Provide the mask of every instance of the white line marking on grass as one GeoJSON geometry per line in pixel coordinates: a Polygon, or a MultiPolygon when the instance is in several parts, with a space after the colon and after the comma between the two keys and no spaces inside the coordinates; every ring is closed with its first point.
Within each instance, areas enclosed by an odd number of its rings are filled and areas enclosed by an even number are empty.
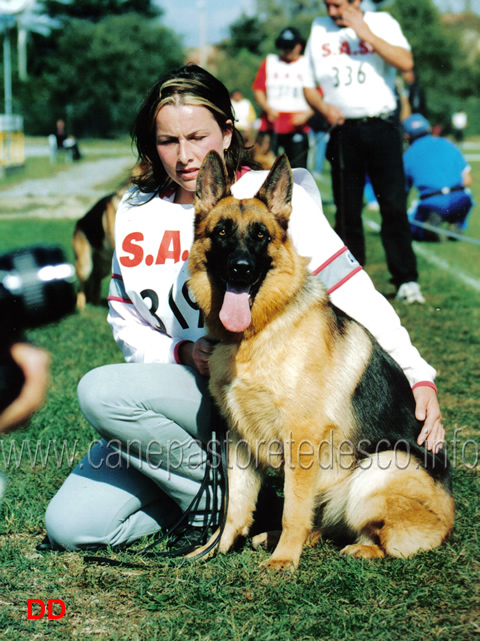
{"type": "Polygon", "coordinates": [[[457,268],[453,268],[446,260],[440,258],[419,243],[414,241],[413,245],[416,253],[420,254],[424,259],[433,264],[444,271],[448,271],[454,278],[456,278],[465,284],[480,292],[480,280],[474,278],[465,273],[457,268]]]}
{"type": "MultiPolygon", "coordinates": [[[[449,273],[454,278],[477,291],[480,291],[480,280],[474,278],[465,273],[457,268],[453,268],[447,261],[437,256],[431,251],[420,243],[413,241],[415,252],[421,255],[426,260],[440,269],[449,273]]],[[[374,221],[366,219],[367,226],[376,231],[380,231],[380,225],[374,221]]]]}

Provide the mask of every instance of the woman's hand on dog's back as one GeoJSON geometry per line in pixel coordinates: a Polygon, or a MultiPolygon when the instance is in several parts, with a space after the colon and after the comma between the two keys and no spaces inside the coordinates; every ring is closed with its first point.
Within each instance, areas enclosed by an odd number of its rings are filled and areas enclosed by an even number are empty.
{"type": "Polygon", "coordinates": [[[181,344],[179,350],[179,355],[181,363],[194,368],[202,375],[206,377],[210,376],[209,367],[209,360],[212,352],[215,346],[215,342],[206,337],[202,337],[195,342],[186,342],[181,344]]]}

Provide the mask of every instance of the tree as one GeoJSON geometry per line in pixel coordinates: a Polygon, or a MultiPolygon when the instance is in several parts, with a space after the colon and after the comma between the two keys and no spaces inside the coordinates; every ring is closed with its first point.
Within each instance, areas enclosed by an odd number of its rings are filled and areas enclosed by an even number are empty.
{"type": "Polygon", "coordinates": [[[252,101],[255,107],[253,99],[253,93],[251,86],[257,70],[262,58],[250,52],[246,49],[241,49],[233,58],[225,55],[221,55],[217,58],[215,70],[212,71],[225,85],[231,93],[234,89],[239,89],[244,95],[252,101]]]}
{"type": "Polygon", "coordinates": [[[465,61],[458,35],[442,23],[440,14],[432,0],[398,0],[389,10],[400,23],[411,46],[414,57],[416,74],[425,92],[430,121],[449,126],[451,115],[456,108],[455,104],[472,94],[472,69],[465,61]]]}
{"type": "Polygon", "coordinates": [[[111,136],[128,133],[143,95],[158,77],[170,70],[183,64],[184,54],[179,41],[168,29],[136,14],[129,14],[103,18],[96,23],[86,20],[70,20],[59,35],[55,47],[55,54],[44,58],[41,72],[22,87],[22,95],[24,106],[25,129],[30,133],[50,133],[56,119],[61,117],[68,120],[69,129],[77,135],[86,136],[111,136]]]}
{"type": "Polygon", "coordinates": [[[230,39],[222,46],[226,51],[234,55],[243,49],[247,50],[254,55],[261,55],[262,45],[264,38],[264,24],[256,17],[250,17],[243,14],[238,20],[231,24],[229,28],[230,32],[230,39]]]}
{"type": "Polygon", "coordinates": [[[163,10],[152,2],[152,0],[47,0],[43,0],[43,4],[47,13],[50,17],[67,21],[73,18],[90,20],[96,22],[108,16],[121,15],[132,13],[136,13],[147,18],[154,18],[163,15],[163,10]]]}

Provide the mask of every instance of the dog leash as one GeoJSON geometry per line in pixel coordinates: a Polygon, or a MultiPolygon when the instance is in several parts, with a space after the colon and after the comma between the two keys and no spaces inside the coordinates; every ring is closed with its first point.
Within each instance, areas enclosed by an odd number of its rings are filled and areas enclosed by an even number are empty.
{"type": "MultiPolygon", "coordinates": [[[[197,544],[190,545],[155,553],[151,551],[167,540],[167,547],[173,547],[181,538],[189,524],[190,519],[197,516],[204,516],[204,521],[201,534],[201,542],[207,541],[212,528],[219,526],[219,533],[206,549],[196,556],[190,559],[184,558],[184,562],[195,561],[205,556],[218,545],[224,531],[228,506],[228,455],[226,441],[226,433],[223,427],[223,422],[216,407],[213,406],[212,420],[220,429],[212,431],[212,437],[207,450],[207,455],[205,463],[205,473],[198,491],[188,507],[175,524],[161,535],[159,539],[140,550],[133,553],[136,557],[167,560],[185,556],[196,549],[197,544]],[[199,504],[207,493],[207,503],[204,509],[199,510],[199,504]],[[212,496],[211,506],[208,504],[212,496]],[[215,461],[221,461],[219,466],[215,461]]],[[[87,555],[83,559],[84,563],[92,563],[134,569],[145,569],[146,565],[125,561],[121,561],[108,557],[87,555]]]]}

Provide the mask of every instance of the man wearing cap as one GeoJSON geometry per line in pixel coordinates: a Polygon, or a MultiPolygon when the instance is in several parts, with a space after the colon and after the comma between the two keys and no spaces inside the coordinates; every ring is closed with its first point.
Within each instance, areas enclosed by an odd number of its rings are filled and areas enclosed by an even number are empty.
{"type": "MultiPolygon", "coordinates": [[[[471,169],[458,147],[446,138],[432,136],[429,122],[422,114],[414,113],[403,122],[405,137],[410,144],[404,155],[404,164],[407,193],[413,186],[417,189],[419,198],[409,215],[410,222],[417,221],[423,223],[427,222],[437,227],[447,221],[454,232],[461,233],[467,226],[467,218],[474,204],[469,188],[472,183],[471,169]]],[[[412,223],[412,232],[417,240],[439,240],[440,236],[412,223]]]]}
{"type": "Polygon", "coordinates": [[[309,128],[308,120],[314,113],[305,100],[303,89],[307,67],[305,58],[302,54],[305,43],[298,30],[293,27],[287,27],[279,35],[274,43],[281,54],[269,54],[258,69],[253,85],[255,99],[264,112],[260,131],[272,131],[272,150],[276,155],[282,147],[293,167],[306,167],[309,146],[308,137],[309,128]]]}
{"type": "Polygon", "coordinates": [[[359,262],[364,265],[366,257],[362,219],[363,195],[366,173],[370,178],[379,204],[382,221],[381,237],[393,283],[397,290],[396,299],[406,303],[425,302],[417,282],[418,275],[416,261],[411,242],[411,233],[406,211],[405,182],[402,159],[403,150],[400,123],[396,115],[395,80],[396,71],[405,72],[413,69],[413,59],[408,42],[404,36],[398,23],[386,12],[363,12],[360,8],[361,0],[324,0],[329,17],[314,19],[305,55],[308,61],[310,71],[304,90],[307,102],[326,119],[332,128],[327,154],[332,170],[332,186],[336,209],[336,230],[359,262]],[[318,85],[323,89],[323,99],[317,92],[318,85]]]}

